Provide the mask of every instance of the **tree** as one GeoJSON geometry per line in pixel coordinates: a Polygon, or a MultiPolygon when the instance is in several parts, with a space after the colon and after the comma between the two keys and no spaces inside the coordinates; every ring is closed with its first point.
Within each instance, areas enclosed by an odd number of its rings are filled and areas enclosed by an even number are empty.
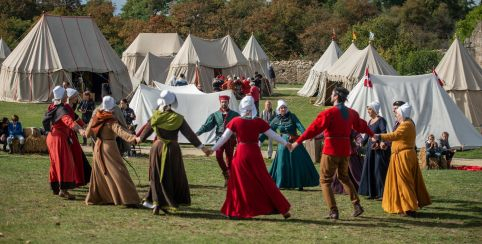
{"type": "Polygon", "coordinates": [[[13,50],[21,40],[23,36],[32,24],[32,20],[23,20],[16,17],[9,17],[4,14],[0,14],[0,35],[7,44],[13,50]]]}
{"type": "Polygon", "coordinates": [[[408,53],[407,57],[400,62],[398,66],[398,70],[401,75],[413,75],[426,74],[431,72],[433,68],[437,66],[442,56],[440,52],[429,50],[422,50],[418,51],[415,51],[408,53]]]}
{"type": "Polygon", "coordinates": [[[456,26],[456,34],[459,39],[463,41],[465,41],[466,38],[470,37],[477,24],[481,21],[482,21],[482,5],[479,5],[468,13],[465,17],[464,19],[457,21],[456,26]]]}
{"type": "Polygon", "coordinates": [[[4,16],[8,18],[13,17],[24,20],[32,20],[32,18],[40,14],[41,12],[37,6],[35,0],[0,0],[0,15],[4,16]]]}
{"type": "Polygon", "coordinates": [[[169,1],[157,0],[128,0],[125,4],[122,9],[121,18],[137,19],[141,19],[147,21],[150,17],[155,15],[159,15],[166,11],[167,3],[169,1]]]}

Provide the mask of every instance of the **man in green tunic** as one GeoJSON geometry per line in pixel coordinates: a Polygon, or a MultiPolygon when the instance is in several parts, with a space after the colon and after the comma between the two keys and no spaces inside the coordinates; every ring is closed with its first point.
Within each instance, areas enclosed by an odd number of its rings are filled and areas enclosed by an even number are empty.
{"type": "MultiPolygon", "coordinates": [[[[215,140],[217,141],[221,137],[225,130],[227,124],[234,118],[239,116],[238,113],[229,109],[229,101],[230,97],[224,95],[219,97],[220,103],[220,109],[209,116],[204,124],[200,128],[196,133],[198,136],[215,128],[215,140]]],[[[223,172],[225,180],[225,187],[229,178],[229,170],[233,158],[234,150],[236,144],[236,140],[234,136],[231,139],[216,151],[216,158],[219,165],[223,172]],[[226,156],[226,162],[224,159],[224,152],[226,156]]]]}

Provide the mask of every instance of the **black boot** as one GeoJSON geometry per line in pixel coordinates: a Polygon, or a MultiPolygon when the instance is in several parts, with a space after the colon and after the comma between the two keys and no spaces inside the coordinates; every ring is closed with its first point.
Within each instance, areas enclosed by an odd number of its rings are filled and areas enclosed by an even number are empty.
{"type": "Polygon", "coordinates": [[[3,143],[3,151],[6,152],[7,152],[6,146],[7,146],[6,142],[4,145],[3,143]]]}
{"type": "Polygon", "coordinates": [[[24,152],[24,144],[20,144],[19,148],[20,150],[20,154],[22,154],[23,156],[24,152]]]}

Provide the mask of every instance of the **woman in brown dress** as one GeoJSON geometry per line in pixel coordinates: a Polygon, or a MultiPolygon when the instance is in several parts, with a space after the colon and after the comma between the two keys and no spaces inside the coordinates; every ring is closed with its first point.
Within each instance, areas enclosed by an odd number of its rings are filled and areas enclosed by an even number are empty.
{"type": "Polygon", "coordinates": [[[196,147],[203,150],[206,154],[208,150],[201,142],[182,116],[171,109],[171,105],[175,102],[176,98],[174,93],[165,90],[161,92],[161,98],[158,100],[159,110],[155,111],[148,123],[144,127],[143,131],[140,136],[142,142],[155,131],[157,138],[153,143],[150,153],[150,162],[149,173],[150,187],[142,202],[144,206],[153,208],[153,214],[159,214],[159,209],[166,213],[175,212],[180,205],[190,205],[191,201],[189,187],[180,147],[177,141],[179,131],[196,147]]]}
{"type": "Polygon", "coordinates": [[[106,204],[125,205],[128,207],[137,207],[140,203],[140,199],[134,183],[133,182],[124,163],[116,143],[117,136],[130,143],[136,143],[139,139],[120,126],[112,113],[115,106],[115,102],[113,98],[106,95],[103,99],[102,106],[92,118],[86,130],[86,137],[95,136],[97,139],[94,148],[93,156],[91,182],[88,194],[85,201],[87,205],[98,204],[106,204]]]}

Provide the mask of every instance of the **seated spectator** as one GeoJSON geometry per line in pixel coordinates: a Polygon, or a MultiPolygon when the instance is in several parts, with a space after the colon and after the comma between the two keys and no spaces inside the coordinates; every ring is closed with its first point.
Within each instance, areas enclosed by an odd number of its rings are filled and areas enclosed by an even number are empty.
{"type": "Polygon", "coordinates": [[[8,124],[8,131],[7,144],[9,145],[10,151],[9,153],[12,154],[13,152],[12,144],[14,139],[18,139],[20,144],[20,153],[24,154],[23,153],[23,148],[25,140],[22,126],[17,115],[13,115],[11,119],[13,121],[8,124]]]}
{"type": "Polygon", "coordinates": [[[184,86],[188,85],[188,83],[186,79],[185,80],[185,76],[184,74],[180,74],[179,78],[177,81],[176,79],[175,86],[184,86]]]}
{"type": "Polygon", "coordinates": [[[0,143],[4,144],[3,145],[3,151],[7,151],[6,147],[7,145],[8,129],[9,121],[7,117],[3,117],[2,122],[1,120],[0,131],[0,143]]]}
{"type": "Polygon", "coordinates": [[[447,164],[448,168],[450,168],[451,162],[456,150],[455,149],[451,149],[448,138],[449,138],[449,133],[444,131],[442,134],[440,139],[439,140],[439,146],[441,153],[441,155],[444,155],[446,160],[447,160],[447,164]]]}
{"type": "Polygon", "coordinates": [[[440,149],[437,143],[433,134],[430,134],[427,141],[425,142],[426,146],[426,161],[428,166],[429,160],[432,157],[436,157],[437,159],[438,164],[440,164],[441,158],[441,154],[440,149]]]}

